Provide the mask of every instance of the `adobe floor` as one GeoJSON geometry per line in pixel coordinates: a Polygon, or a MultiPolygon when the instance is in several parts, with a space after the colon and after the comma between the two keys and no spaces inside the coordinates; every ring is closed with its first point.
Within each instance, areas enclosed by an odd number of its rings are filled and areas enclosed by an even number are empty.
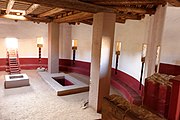
{"type": "MultiPolygon", "coordinates": [[[[0,72],[0,120],[86,120],[92,120],[101,118],[101,115],[96,113],[92,108],[82,109],[82,106],[84,102],[88,99],[88,92],[64,96],[56,96],[55,92],[49,85],[44,82],[35,70],[24,70],[26,71],[22,71],[22,73],[26,73],[29,77],[30,81],[30,86],[16,88],[8,89],[4,89],[4,76],[5,72],[0,72]]],[[[111,93],[117,93],[115,89],[111,89],[111,93]]],[[[78,77],[78,74],[74,74],[74,75],[78,77]]],[[[86,78],[81,78],[84,79],[86,78]]]]}

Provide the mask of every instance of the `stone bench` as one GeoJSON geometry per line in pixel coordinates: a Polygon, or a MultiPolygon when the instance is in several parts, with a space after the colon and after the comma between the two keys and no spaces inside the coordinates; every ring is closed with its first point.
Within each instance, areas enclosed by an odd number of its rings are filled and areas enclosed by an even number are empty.
{"type": "Polygon", "coordinates": [[[132,104],[127,101],[122,97],[117,95],[113,95],[106,97],[103,99],[102,108],[102,120],[165,120],[165,119],[157,115],[152,113],[141,106],[137,106],[133,104],[132,104]]]}
{"type": "Polygon", "coordinates": [[[88,76],[90,76],[90,73],[88,69],[85,69],[81,67],[73,66],[68,66],[60,65],[59,70],[65,72],[73,72],[81,74],[88,76]]]}
{"type": "Polygon", "coordinates": [[[121,93],[124,98],[125,98],[131,103],[138,105],[142,105],[142,97],[135,91],[125,83],[121,81],[114,78],[111,78],[111,84],[116,88],[117,88],[120,93],[121,93]]]}

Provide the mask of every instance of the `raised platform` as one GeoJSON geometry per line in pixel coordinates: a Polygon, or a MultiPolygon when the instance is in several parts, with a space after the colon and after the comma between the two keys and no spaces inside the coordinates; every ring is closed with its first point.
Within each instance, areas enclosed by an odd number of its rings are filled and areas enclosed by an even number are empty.
{"type": "Polygon", "coordinates": [[[89,90],[89,85],[85,83],[84,83],[70,75],[63,73],[57,73],[51,74],[47,72],[39,72],[39,74],[44,80],[46,82],[55,90],[57,95],[60,96],[72,94],[83,92],[85,92],[89,90]]]}
{"type": "Polygon", "coordinates": [[[25,86],[29,86],[30,84],[29,83],[29,79],[27,75],[25,74],[16,74],[12,75],[5,75],[4,87],[7,88],[12,88],[25,86]]]}

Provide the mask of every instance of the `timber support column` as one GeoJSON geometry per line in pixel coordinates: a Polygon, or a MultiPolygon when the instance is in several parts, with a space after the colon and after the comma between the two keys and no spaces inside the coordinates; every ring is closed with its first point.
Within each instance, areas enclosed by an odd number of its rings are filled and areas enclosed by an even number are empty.
{"type": "Polygon", "coordinates": [[[116,15],[112,13],[98,13],[93,16],[93,31],[92,44],[91,67],[90,82],[89,101],[89,105],[93,108],[98,112],[101,112],[103,96],[109,96],[110,86],[111,69],[112,63],[113,45],[114,41],[114,37],[115,25],[116,15]]]}
{"type": "Polygon", "coordinates": [[[49,23],[48,26],[48,72],[51,73],[58,73],[59,71],[59,24],[55,23],[49,23]]]}
{"type": "Polygon", "coordinates": [[[169,114],[168,115],[168,120],[180,120],[180,75],[179,75],[174,78],[170,80],[173,84],[172,87],[170,102],[169,114]]]}

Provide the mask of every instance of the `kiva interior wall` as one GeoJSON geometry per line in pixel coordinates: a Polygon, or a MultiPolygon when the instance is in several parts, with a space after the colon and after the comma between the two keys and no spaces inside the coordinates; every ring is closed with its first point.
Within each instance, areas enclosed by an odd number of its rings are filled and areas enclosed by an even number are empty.
{"type": "MultiPolygon", "coordinates": [[[[142,44],[144,43],[146,26],[146,19],[139,21],[128,20],[125,24],[116,23],[115,36],[114,42],[115,41],[121,41],[122,43],[122,49],[119,61],[119,64],[118,69],[124,72],[137,79],[141,78],[140,77],[141,63],[141,56],[142,44]]],[[[91,60],[91,56],[92,36],[92,26],[83,24],[78,25],[72,26],[72,39],[77,39],[78,41],[77,60],[85,61],[90,62],[91,60]]],[[[115,43],[114,45],[113,56],[112,66],[114,69],[115,65],[115,43]]]]}
{"type": "Polygon", "coordinates": [[[76,60],[79,60],[89,62],[91,61],[91,55],[92,39],[92,26],[90,25],[82,24],[82,23],[79,25],[72,25],[72,39],[77,39],[78,41],[76,56],[76,60]]]}
{"type": "Polygon", "coordinates": [[[47,41],[48,35],[48,28],[47,24],[41,23],[39,24],[27,21],[20,21],[16,22],[12,20],[4,19],[0,19],[0,58],[6,58],[6,51],[5,38],[8,37],[14,37],[18,39],[18,47],[19,57],[23,58],[27,58],[30,57],[34,58],[38,57],[38,50],[37,46],[36,41],[37,36],[42,36],[44,39],[44,45],[42,49],[42,57],[47,57],[48,53],[48,39],[47,41]]]}
{"type": "Polygon", "coordinates": [[[160,61],[162,63],[172,64],[176,65],[180,65],[180,32],[179,34],[180,28],[180,8],[178,7],[169,7],[171,6],[167,7],[166,15],[165,20],[164,30],[163,34],[162,45],[161,45],[162,47],[160,61]]]}
{"type": "Polygon", "coordinates": [[[63,23],[59,25],[59,33],[60,31],[59,38],[59,58],[64,59],[71,59],[72,45],[72,41],[71,43],[72,39],[72,35],[71,37],[72,30],[72,26],[67,23],[63,23]]]}
{"type": "Polygon", "coordinates": [[[116,23],[115,36],[114,51],[112,65],[114,69],[115,67],[115,62],[116,58],[115,51],[115,45],[116,41],[121,41],[121,51],[119,59],[118,69],[124,72],[137,79],[138,81],[140,78],[141,64],[141,60],[142,44],[145,43],[146,39],[145,40],[146,28],[147,19],[146,18],[144,19],[139,21],[137,20],[127,20],[125,24],[116,23]]]}

